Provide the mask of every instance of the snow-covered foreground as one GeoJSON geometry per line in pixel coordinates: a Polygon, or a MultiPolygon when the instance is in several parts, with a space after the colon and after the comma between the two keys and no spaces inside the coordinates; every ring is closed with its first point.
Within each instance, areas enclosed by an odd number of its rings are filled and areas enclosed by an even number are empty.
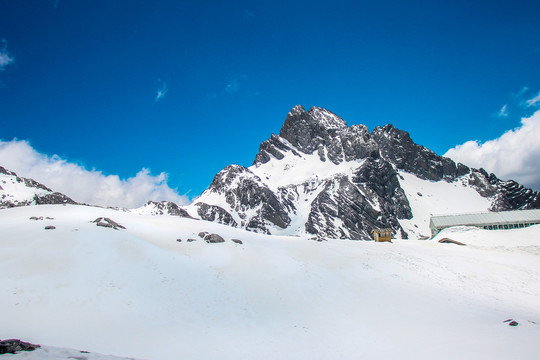
{"type": "Polygon", "coordinates": [[[43,346],[34,351],[22,351],[15,354],[3,354],[1,358],[4,360],[10,359],[11,360],[73,360],[71,359],[80,360],[133,360],[133,358],[124,358],[85,351],[45,346],[43,346]]]}
{"type": "MultiPolygon", "coordinates": [[[[207,222],[169,216],[151,216],[83,206],[42,205],[0,210],[0,339],[17,338],[34,343],[151,360],[204,359],[457,359],[538,359],[540,347],[540,226],[506,231],[490,231],[467,228],[445,230],[433,240],[399,240],[389,243],[337,240],[318,242],[298,237],[266,236],[207,222]],[[108,217],[126,227],[123,231],[100,227],[90,222],[98,217],[108,217]],[[221,234],[225,243],[208,244],[196,235],[201,231],[221,234]],[[464,246],[437,243],[443,236],[468,244],[464,246]],[[516,328],[502,322],[511,318],[520,323],[516,328]],[[47,225],[56,226],[55,230],[44,230],[47,225]],[[243,244],[232,243],[232,238],[241,240],[243,244]],[[33,215],[44,220],[29,220],[33,215]]],[[[29,353],[12,356],[31,359],[29,353]]]]}

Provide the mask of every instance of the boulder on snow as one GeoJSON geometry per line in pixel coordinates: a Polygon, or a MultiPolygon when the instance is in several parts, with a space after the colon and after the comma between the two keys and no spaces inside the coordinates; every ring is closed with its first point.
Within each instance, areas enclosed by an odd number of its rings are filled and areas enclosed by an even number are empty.
{"type": "Polygon", "coordinates": [[[41,220],[43,220],[43,216],[38,217],[34,216],[32,216],[28,219],[36,221],[41,220]]]}
{"type": "Polygon", "coordinates": [[[46,225],[44,229],[47,230],[51,230],[56,229],[56,227],[51,225],[47,226],[46,225]]]}
{"type": "Polygon", "coordinates": [[[125,227],[114,221],[109,218],[101,217],[99,217],[93,221],[92,222],[99,226],[103,227],[112,228],[116,230],[121,229],[126,229],[125,227]]]}
{"type": "Polygon", "coordinates": [[[190,238],[189,239],[188,237],[187,242],[192,242],[196,241],[196,239],[190,238]]]}
{"type": "Polygon", "coordinates": [[[233,242],[239,244],[243,244],[243,242],[241,240],[237,239],[232,239],[233,242]]]}
{"type": "Polygon", "coordinates": [[[458,241],[453,240],[448,238],[444,238],[440,240],[437,242],[442,243],[451,243],[464,246],[467,245],[458,241]]]}
{"type": "Polygon", "coordinates": [[[198,235],[199,237],[203,238],[210,233],[206,232],[199,232],[198,235]]]}
{"type": "Polygon", "coordinates": [[[513,326],[514,327],[519,325],[519,323],[518,322],[513,320],[514,319],[508,319],[502,322],[504,323],[508,323],[509,326],[513,326]]]}
{"type": "Polygon", "coordinates": [[[6,340],[0,340],[0,354],[10,353],[14,354],[19,351],[32,351],[40,347],[40,345],[30,344],[32,343],[23,342],[18,339],[8,339],[6,340]]]}
{"type": "Polygon", "coordinates": [[[217,234],[211,233],[213,234],[207,234],[204,238],[204,240],[208,243],[221,243],[225,242],[224,238],[221,236],[217,234]]]}

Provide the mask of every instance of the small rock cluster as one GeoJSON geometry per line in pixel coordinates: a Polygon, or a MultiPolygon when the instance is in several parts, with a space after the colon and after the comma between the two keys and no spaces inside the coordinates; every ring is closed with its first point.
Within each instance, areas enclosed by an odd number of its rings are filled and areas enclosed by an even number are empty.
{"type": "MultiPolygon", "coordinates": [[[[225,240],[221,235],[213,233],[205,232],[200,232],[199,231],[198,236],[208,243],[221,243],[225,242],[225,240]]],[[[239,244],[243,244],[242,240],[236,239],[231,239],[234,243],[239,244]]],[[[193,242],[198,240],[193,238],[189,238],[188,237],[187,242],[193,242]]],[[[182,242],[182,239],[178,238],[175,240],[178,242],[182,242]]]]}
{"type": "MultiPolygon", "coordinates": [[[[44,220],[44,217],[42,216],[36,217],[38,216],[32,216],[28,219],[35,221],[39,221],[44,220]]],[[[49,225],[44,227],[45,230],[52,230],[56,229],[56,227],[51,225],[49,225]]],[[[49,220],[53,220],[55,219],[51,217],[47,217],[45,219],[49,220]]]]}
{"type": "Polygon", "coordinates": [[[221,236],[217,234],[205,232],[201,232],[197,235],[206,241],[208,243],[220,243],[225,242],[224,238],[221,236]]]}
{"type": "MultiPolygon", "coordinates": [[[[44,219],[44,217],[42,216],[39,217],[33,216],[29,218],[30,220],[39,221],[44,219]]],[[[50,220],[54,220],[54,218],[50,217],[45,217],[45,219],[50,220]]]]}
{"type": "Polygon", "coordinates": [[[125,227],[109,218],[103,217],[99,217],[93,221],[92,222],[99,226],[103,227],[112,228],[116,230],[121,229],[126,229],[125,227]]]}
{"type": "Polygon", "coordinates": [[[5,354],[10,353],[14,354],[19,351],[32,351],[40,347],[39,345],[31,344],[32,343],[23,342],[18,339],[9,339],[5,340],[0,340],[0,354],[5,354]]]}

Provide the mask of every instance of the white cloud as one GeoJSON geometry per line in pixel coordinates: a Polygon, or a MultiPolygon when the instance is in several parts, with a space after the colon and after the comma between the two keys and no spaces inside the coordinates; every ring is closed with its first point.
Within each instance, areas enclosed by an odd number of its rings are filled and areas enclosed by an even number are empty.
{"type": "Polygon", "coordinates": [[[11,56],[7,50],[7,41],[3,38],[0,42],[0,71],[6,70],[5,69],[5,67],[13,63],[15,59],[11,56]]]}
{"type": "Polygon", "coordinates": [[[164,98],[168,91],[168,87],[166,82],[162,82],[161,80],[158,80],[161,84],[156,92],[155,101],[156,102],[164,98]]]}
{"type": "Polygon", "coordinates": [[[528,107],[536,106],[540,105],[540,91],[536,96],[526,101],[528,107]]]}
{"type": "Polygon", "coordinates": [[[176,189],[171,189],[167,183],[167,173],[161,173],[154,177],[148,169],[143,168],[134,176],[123,180],[118,175],[105,175],[100,171],[88,170],[77,164],[69,162],[55,155],[51,156],[39,153],[26,141],[15,140],[5,141],[0,141],[0,165],[9,170],[16,172],[19,176],[31,178],[56,191],[66,194],[74,200],[78,202],[104,206],[115,206],[131,208],[140,206],[150,200],[158,201],[167,200],[182,204],[190,203],[186,195],[179,195],[176,189]]]}
{"type": "Polygon", "coordinates": [[[505,104],[499,111],[497,114],[498,117],[508,117],[509,115],[507,109],[507,104],[505,104]]]}
{"type": "Polygon", "coordinates": [[[523,86],[517,93],[513,94],[514,97],[518,98],[524,95],[529,89],[527,86],[523,86]]]}
{"type": "Polygon", "coordinates": [[[526,186],[540,190],[540,148],[540,109],[528,118],[522,118],[520,127],[508,131],[498,138],[483,143],[473,140],[448,150],[444,156],[449,157],[453,160],[475,168],[481,167],[503,179],[513,179],[526,186]]]}

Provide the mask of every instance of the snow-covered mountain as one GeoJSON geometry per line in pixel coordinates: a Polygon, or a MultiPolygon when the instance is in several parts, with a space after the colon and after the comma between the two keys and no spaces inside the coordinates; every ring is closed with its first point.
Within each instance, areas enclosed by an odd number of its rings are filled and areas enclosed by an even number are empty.
{"type": "Polygon", "coordinates": [[[129,211],[137,214],[146,215],[168,215],[184,217],[191,217],[185,209],[173,202],[167,201],[162,201],[158,202],[154,201],[149,201],[142,206],[138,208],[133,209],[129,209],[129,211]]]}
{"type": "Polygon", "coordinates": [[[47,204],[77,204],[72,199],[65,195],[54,191],[32,179],[20,177],[15,173],[0,166],[0,209],[19,206],[47,204]]]}
{"type": "Polygon", "coordinates": [[[398,238],[429,236],[428,222],[431,214],[454,212],[540,208],[540,193],[525,188],[514,181],[503,181],[481,169],[473,169],[441,156],[413,142],[409,134],[390,125],[376,128],[370,133],[365,125],[349,125],[337,115],[325,109],[314,107],[307,111],[299,104],[289,112],[279,135],[273,135],[261,144],[253,165],[248,168],[237,165],[230,165],[217,174],[209,187],[188,209],[192,216],[257,232],[288,235],[312,234],[320,238],[368,239],[373,228],[392,228],[398,238]]]}

